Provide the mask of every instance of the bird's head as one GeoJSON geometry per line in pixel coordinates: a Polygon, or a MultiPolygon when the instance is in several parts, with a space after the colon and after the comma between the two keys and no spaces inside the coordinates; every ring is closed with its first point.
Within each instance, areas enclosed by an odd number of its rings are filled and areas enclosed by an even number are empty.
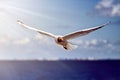
{"type": "Polygon", "coordinates": [[[63,42],[64,41],[62,37],[58,37],[57,40],[59,42],[63,42]]]}

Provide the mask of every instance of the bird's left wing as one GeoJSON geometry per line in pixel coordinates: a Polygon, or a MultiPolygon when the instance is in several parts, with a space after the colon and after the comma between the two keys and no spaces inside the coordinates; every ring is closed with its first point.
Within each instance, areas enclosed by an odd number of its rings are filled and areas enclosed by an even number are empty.
{"type": "Polygon", "coordinates": [[[111,22],[108,22],[104,24],[99,26],[87,29],[86,29],[79,31],[68,34],[64,36],[63,35],[63,39],[67,40],[75,38],[81,36],[87,35],[89,33],[99,29],[109,24],[111,22]]]}
{"type": "Polygon", "coordinates": [[[37,31],[39,33],[50,37],[55,38],[55,35],[52,34],[38,29],[25,25],[22,21],[18,20],[17,21],[20,26],[21,24],[21,26],[31,30],[37,31]]]}

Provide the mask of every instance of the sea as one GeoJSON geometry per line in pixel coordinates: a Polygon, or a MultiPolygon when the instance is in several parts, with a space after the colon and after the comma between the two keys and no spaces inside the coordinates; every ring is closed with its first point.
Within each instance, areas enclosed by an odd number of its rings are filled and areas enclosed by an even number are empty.
{"type": "Polygon", "coordinates": [[[120,80],[120,60],[0,60],[0,80],[120,80]]]}

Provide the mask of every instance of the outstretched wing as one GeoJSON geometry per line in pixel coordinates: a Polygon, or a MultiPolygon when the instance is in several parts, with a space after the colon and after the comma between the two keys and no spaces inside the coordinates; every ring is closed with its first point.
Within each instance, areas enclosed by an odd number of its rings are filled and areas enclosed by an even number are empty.
{"type": "Polygon", "coordinates": [[[87,35],[89,33],[99,29],[109,24],[111,22],[107,22],[109,23],[106,23],[102,25],[95,27],[87,29],[86,29],[79,31],[68,34],[64,36],[63,35],[63,39],[68,40],[68,39],[72,39],[77,37],[87,35]]]}
{"type": "Polygon", "coordinates": [[[17,20],[18,24],[22,25],[21,26],[31,30],[37,31],[39,33],[50,37],[55,38],[55,35],[52,34],[44,31],[33,28],[26,25],[21,21],[19,20],[17,20]]]}

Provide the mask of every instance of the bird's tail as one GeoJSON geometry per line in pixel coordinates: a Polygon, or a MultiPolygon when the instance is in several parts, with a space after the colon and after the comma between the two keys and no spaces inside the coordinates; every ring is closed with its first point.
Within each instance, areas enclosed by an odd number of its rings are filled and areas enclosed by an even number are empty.
{"type": "Polygon", "coordinates": [[[67,50],[72,50],[77,48],[78,46],[74,44],[68,42],[66,46],[67,48],[67,50]]]}

